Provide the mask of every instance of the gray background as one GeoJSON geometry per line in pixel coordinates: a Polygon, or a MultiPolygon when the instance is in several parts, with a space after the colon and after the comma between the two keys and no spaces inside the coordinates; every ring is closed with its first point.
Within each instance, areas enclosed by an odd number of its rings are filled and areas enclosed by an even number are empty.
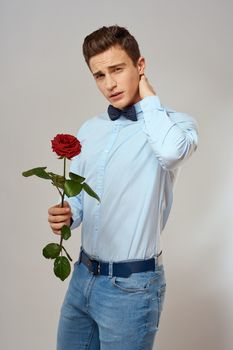
{"type": "MultiPolygon", "coordinates": [[[[21,176],[22,171],[37,166],[48,166],[49,171],[62,172],[62,164],[50,150],[50,140],[59,132],[75,134],[85,120],[105,110],[108,104],[96,87],[82,56],[82,43],[85,36],[103,25],[119,24],[127,27],[137,39],[147,64],[146,73],[163,104],[192,115],[197,119],[200,127],[199,148],[191,160],[183,167],[175,189],[174,205],[163,236],[164,261],[167,280],[167,294],[157,340],[157,350],[190,350],[194,349],[231,350],[233,346],[232,329],[233,325],[232,232],[233,224],[232,217],[233,199],[232,180],[233,176],[232,151],[232,64],[233,60],[232,47],[232,1],[200,0],[114,1],[34,0],[0,0],[0,56],[1,70],[0,74],[1,160],[1,280],[0,297],[1,303],[0,348],[6,350],[18,348],[24,350],[55,349],[56,330],[60,308],[69,279],[63,283],[54,277],[52,271],[52,262],[43,258],[41,254],[42,247],[51,241],[57,242],[59,238],[51,233],[47,221],[47,208],[57,202],[58,194],[49,183],[34,177],[26,179],[21,176]]],[[[73,258],[77,258],[80,242],[80,227],[65,245],[73,258]]]]}

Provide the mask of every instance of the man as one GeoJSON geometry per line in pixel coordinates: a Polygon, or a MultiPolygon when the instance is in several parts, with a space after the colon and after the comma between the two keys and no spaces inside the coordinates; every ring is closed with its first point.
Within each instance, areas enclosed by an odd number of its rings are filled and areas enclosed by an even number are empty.
{"type": "Polygon", "coordinates": [[[57,343],[57,350],[87,349],[92,350],[147,350],[152,349],[164,301],[166,286],[160,243],[160,235],[166,224],[172,204],[172,192],[178,169],[182,163],[186,161],[197,148],[198,133],[196,121],[190,116],[164,107],[145,75],[145,58],[141,56],[136,40],[124,27],[114,26],[100,28],[86,37],[83,44],[83,53],[87,64],[96,82],[98,88],[110,104],[107,111],[84,122],[77,135],[82,145],[82,153],[72,160],[70,170],[86,178],[87,182],[100,197],[101,203],[82,191],[78,196],[66,198],[65,208],[55,205],[49,209],[48,221],[54,233],[59,235],[62,226],[71,224],[71,230],[82,224],[82,239],[79,259],[74,265],[74,271],[62,306],[58,330],[57,343]]]}

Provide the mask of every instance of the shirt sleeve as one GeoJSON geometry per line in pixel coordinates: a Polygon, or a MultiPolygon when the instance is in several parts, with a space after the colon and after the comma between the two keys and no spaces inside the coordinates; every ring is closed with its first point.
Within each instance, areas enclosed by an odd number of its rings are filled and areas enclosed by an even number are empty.
{"type": "MultiPolygon", "coordinates": [[[[71,197],[67,197],[65,194],[65,202],[66,200],[69,204],[71,208],[72,216],[70,223],[70,227],[72,231],[76,227],[80,226],[81,223],[83,218],[83,189],[77,196],[71,197]]],[[[71,170],[69,170],[74,173],[76,172],[71,170]]]]}
{"type": "Polygon", "coordinates": [[[170,170],[179,166],[192,155],[197,148],[198,142],[198,125],[195,119],[186,113],[180,113],[173,110],[167,109],[161,105],[159,97],[156,95],[151,96],[147,96],[139,102],[142,109],[144,118],[144,131],[146,134],[149,142],[161,166],[166,170],[170,170]]]}

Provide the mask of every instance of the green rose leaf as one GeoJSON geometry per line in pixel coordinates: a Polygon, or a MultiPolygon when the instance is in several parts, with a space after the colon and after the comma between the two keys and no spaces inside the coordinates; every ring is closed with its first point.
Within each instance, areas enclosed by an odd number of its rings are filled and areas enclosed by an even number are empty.
{"type": "Polygon", "coordinates": [[[57,257],[54,262],[54,274],[63,281],[68,277],[71,271],[71,266],[69,260],[66,258],[68,257],[60,256],[62,257],[57,257]]]}
{"type": "Polygon", "coordinates": [[[49,243],[51,244],[46,245],[43,250],[43,256],[48,259],[54,259],[58,257],[61,251],[61,248],[59,244],[53,243],[49,243]]]}
{"type": "Polygon", "coordinates": [[[100,202],[100,198],[98,196],[87,183],[83,183],[82,186],[85,191],[91,196],[95,198],[100,202]]]}
{"type": "Polygon", "coordinates": [[[62,189],[64,189],[65,179],[65,177],[57,174],[55,174],[51,172],[47,173],[49,174],[52,180],[52,183],[53,185],[62,189]]]}
{"type": "Polygon", "coordinates": [[[71,172],[69,172],[69,175],[70,179],[78,182],[81,183],[85,180],[85,178],[79,175],[75,174],[71,172]]]}
{"type": "Polygon", "coordinates": [[[33,175],[37,176],[41,178],[47,179],[51,179],[49,175],[45,170],[47,167],[36,167],[38,168],[34,168],[23,172],[22,174],[24,177],[28,177],[33,175]]]}
{"type": "Polygon", "coordinates": [[[71,230],[69,226],[65,225],[61,228],[61,234],[63,239],[68,240],[70,238],[71,234],[71,230]]]}
{"type": "Polygon", "coordinates": [[[66,180],[64,185],[64,189],[65,193],[68,197],[71,197],[76,195],[80,193],[82,189],[82,185],[78,182],[73,180],[66,180]]]}

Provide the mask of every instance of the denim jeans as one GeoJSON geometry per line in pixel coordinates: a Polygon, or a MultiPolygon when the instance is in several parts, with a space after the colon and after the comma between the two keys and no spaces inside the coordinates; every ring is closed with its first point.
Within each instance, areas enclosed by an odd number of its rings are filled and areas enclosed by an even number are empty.
{"type": "Polygon", "coordinates": [[[57,350],[152,350],[164,301],[166,287],[163,263],[156,266],[154,271],[133,273],[128,277],[121,277],[98,275],[93,275],[84,264],[75,262],[71,278],[61,309],[60,317],[57,334],[57,350]]]}

